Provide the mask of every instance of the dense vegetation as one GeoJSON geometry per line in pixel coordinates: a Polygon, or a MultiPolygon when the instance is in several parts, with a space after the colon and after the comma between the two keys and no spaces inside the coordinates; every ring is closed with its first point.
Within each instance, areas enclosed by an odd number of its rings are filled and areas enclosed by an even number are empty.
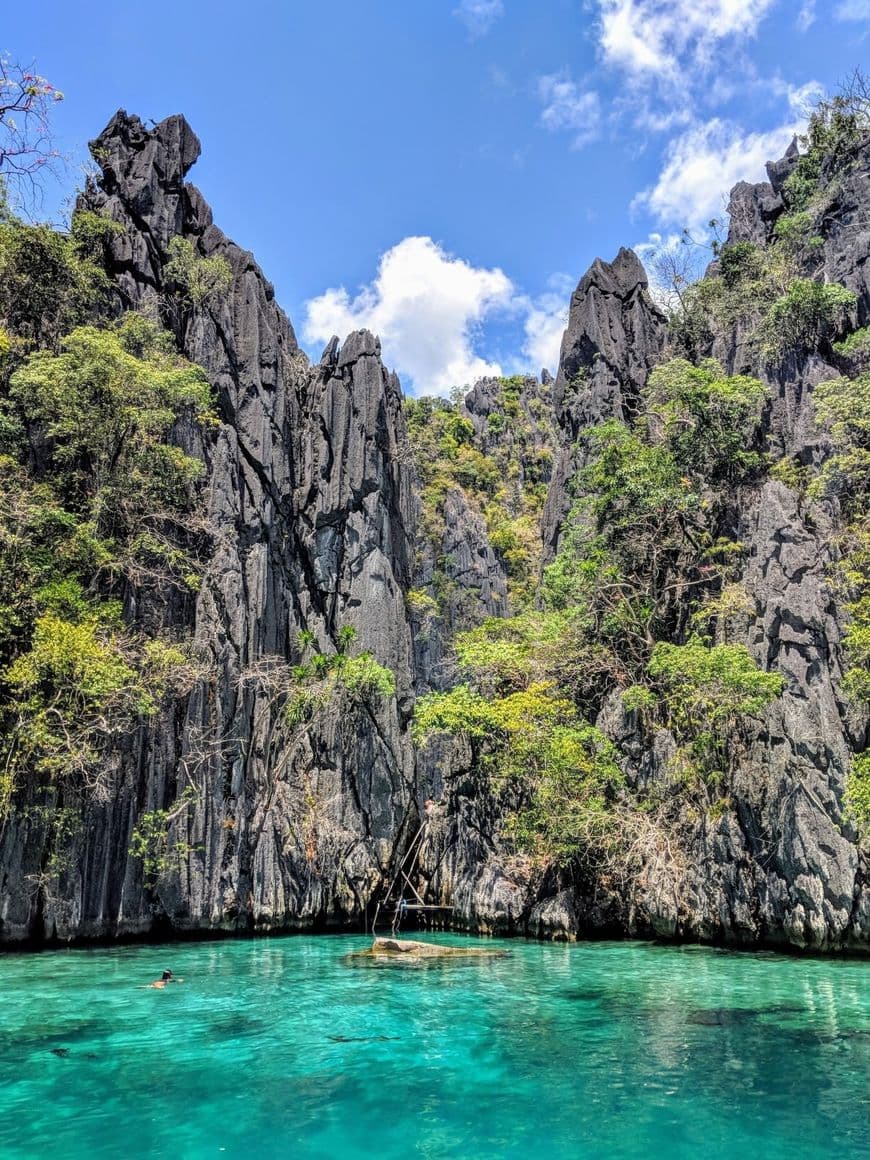
{"type": "Polygon", "coordinates": [[[783,186],[785,210],[777,219],[772,243],[765,247],[748,241],[713,246],[718,265],[709,275],[686,286],[678,275],[672,323],[677,346],[694,360],[708,350],[715,336],[735,332],[756,351],[762,361],[773,367],[789,356],[800,355],[835,340],[847,330],[856,295],[839,284],[824,282],[819,264],[826,213],[835,202],[844,178],[859,160],[860,147],[870,129],[870,106],[863,78],[858,73],[840,95],[820,103],[811,116],[799,156],[783,186]]]}
{"type": "MultiPolygon", "coordinates": [[[[688,805],[714,819],[731,806],[729,790],[743,720],[761,713],[783,691],[782,677],[763,670],[741,641],[756,609],[739,582],[745,553],[732,528],[739,492],[773,477],[814,501],[836,500],[848,522],[835,579],[848,617],[844,639],[849,664],[843,690],[860,705],[870,699],[870,432],[867,328],[854,330],[855,293],[820,277],[824,217],[870,128],[870,106],[859,88],[817,108],[784,191],[785,206],[768,246],[742,242],[716,247],[717,262],[706,277],[682,287],[671,320],[671,355],[651,373],[635,422],[610,420],[581,434],[573,504],[556,558],[508,620],[490,620],[458,636],[456,646],[463,683],[419,701],[415,728],[420,741],[439,731],[466,737],[474,766],[500,799],[508,820],[504,836],[548,861],[593,864],[614,879],[656,859],[688,805]],[[757,377],[727,374],[709,355],[717,336],[740,336],[760,374],[775,375],[780,364],[821,349],[854,375],[821,384],[814,393],[818,422],[829,430],[834,452],[819,469],[768,454],[763,429],[769,388],[757,377]],[[623,713],[617,733],[642,739],[647,753],[660,729],[672,739],[663,791],[627,777],[632,765],[601,729],[623,713]]],[[[862,832],[870,834],[870,754],[856,756],[847,783],[846,807],[862,832]]]]}
{"type": "MultiPolygon", "coordinates": [[[[541,522],[555,445],[548,389],[523,378],[498,379],[485,400],[408,399],[405,411],[422,494],[420,553],[434,561],[434,577],[407,597],[413,610],[463,627],[454,640],[459,679],[453,688],[419,698],[413,728],[420,745],[435,733],[462,736],[468,743],[473,773],[502,806],[505,839],[546,865],[587,867],[619,885],[659,859],[679,859],[675,837],[688,815],[714,823],[729,810],[743,727],[779,697],[784,685],[743,643],[756,608],[739,581],[746,560],[734,515],[742,498],[771,477],[845,518],[834,580],[846,618],[844,692],[858,703],[870,701],[870,328],[855,329],[853,292],[820,276],[825,215],[869,125],[864,103],[840,98],[819,107],[784,191],[785,205],[769,246],[743,242],[719,247],[710,275],[681,290],[666,358],[651,374],[631,421],[603,421],[580,435],[571,507],[554,561],[542,568],[541,522]],[[765,436],[769,388],[784,363],[820,350],[845,373],[815,388],[816,417],[830,437],[830,452],[820,465],[771,458],[765,436]],[[455,614],[445,506],[456,493],[480,519],[508,581],[510,616],[478,623],[455,614]],[[745,342],[754,374],[729,374],[710,354],[723,335],[745,342]],[[642,778],[625,753],[655,753],[659,777],[642,778]]],[[[232,281],[222,258],[203,259],[182,237],[171,241],[158,318],[122,313],[104,266],[104,248],[119,226],[94,214],[77,213],[67,232],[19,221],[2,202],[0,209],[0,729],[0,827],[12,804],[50,821],[59,851],[84,798],[108,801],[120,754],[167,703],[207,674],[183,634],[213,542],[201,501],[204,449],[219,418],[205,374],[178,353],[174,332],[232,281]]],[[[332,710],[395,696],[395,677],[368,653],[353,654],[354,631],[346,626],[327,645],[302,632],[291,657],[257,659],[240,677],[241,691],[252,699],[269,800],[297,757],[307,731],[332,710]]],[[[191,853],[169,830],[199,792],[189,778],[171,805],[141,814],[131,844],[152,883],[191,853]]],[[[852,762],[845,804],[862,834],[870,833],[870,753],[852,762]]],[[[299,819],[301,845],[312,844],[313,824],[299,819]]]]}
{"type": "Polygon", "coordinates": [[[429,397],[406,400],[406,418],[420,480],[423,515],[421,537],[437,563],[433,592],[417,594],[417,601],[427,595],[441,608],[450,597],[449,561],[444,556],[444,503],[452,491],[460,490],[470,508],[483,516],[488,538],[505,571],[512,608],[526,607],[534,597],[541,557],[540,525],[552,462],[552,431],[548,390],[531,380],[517,377],[499,379],[483,431],[478,433],[458,394],[454,401],[429,397]]]}
{"type": "Polygon", "coordinates": [[[208,538],[195,506],[203,463],[183,450],[175,434],[179,424],[207,425],[215,421],[210,388],[201,370],[177,355],[172,338],[157,323],[134,314],[112,319],[110,286],[100,261],[101,239],[115,227],[91,214],[76,215],[69,234],[22,223],[6,213],[0,231],[0,559],[4,579],[0,619],[0,815],[23,783],[64,790],[68,801],[78,792],[105,794],[110,748],[128,735],[136,722],[155,713],[164,693],[189,679],[193,666],[182,643],[134,624],[127,613],[132,592],[142,601],[149,590],[158,603],[197,588],[199,560],[208,538]]]}
{"type": "Polygon", "coordinates": [[[538,605],[508,620],[491,620],[457,638],[458,658],[469,682],[422,699],[417,710],[418,735],[439,731],[465,734],[479,766],[498,790],[507,785],[507,799],[517,801],[509,828],[522,847],[562,862],[581,854],[626,872],[626,850],[649,857],[662,840],[653,823],[667,803],[626,786],[614,746],[593,723],[606,701],[617,697],[643,733],[667,726],[677,742],[669,776],[707,809],[717,803],[733,757],[730,748],[741,717],[758,712],[782,691],[781,677],[761,671],[743,644],[724,643],[724,623],[741,602],[729,582],[742,547],[723,534],[727,491],[761,474],[766,460],[756,446],[764,387],[757,379],[727,375],[710,359],[697,366],[679,358],[659,366],[650,377],[641,418],[633,428],[614,419],[585,432],[585,464],[576,481],[576,497],[556,560],[545,570],[538,605]]]}

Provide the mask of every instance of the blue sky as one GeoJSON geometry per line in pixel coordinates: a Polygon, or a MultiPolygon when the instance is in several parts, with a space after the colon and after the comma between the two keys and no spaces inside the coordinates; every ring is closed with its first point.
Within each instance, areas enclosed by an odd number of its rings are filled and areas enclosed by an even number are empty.
{"type": "MultiPolygon", "coordinates": [[[[86,143],[120,106],[149,120],[183,111],[203,142],[203,154],[190,176],[212,204],[218,224],[239,243],[255,251],[306,348],[316,357],[330,334],[365,324],[381,334],[385,360],[398,370],[408,392],[444,392],[488,371],[554,369],[570,290],[596,256],[612,259],[621,244],[638,245],[645,259],[687,225],[700,237],[736,179],[761,180],[764,159],[780,153],[804,119],[808,99],[835,86],[854,66],[867,67],[870,0],[301,0],[92,2],[45,1],[7,11],[0,34],[0,49],[37,68],[66,94],[55,120],[61,147],[79,164],[86,158],[86,143]]],[[[74,164],[64,190],[50,191],[46,203],[52,209],[78,180],[74,164]]]]}

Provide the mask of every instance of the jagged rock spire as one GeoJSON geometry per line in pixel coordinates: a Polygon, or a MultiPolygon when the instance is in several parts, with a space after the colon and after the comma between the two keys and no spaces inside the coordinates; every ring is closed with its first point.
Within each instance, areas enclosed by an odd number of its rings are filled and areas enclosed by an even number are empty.
{"type": "Polygon", "coordinates": [[[574,446],[581,430],[610,418],[629,419],[636,411],[641,390],[652,367],[659,361],[666,336],[666,320],[649,295],[647,274],[636,253],[623,247],[611,264],[597,258],[572,294],[568,324],[562,342],[559,367],[553,390],[554,413],[562,444],[555,466],[544,519],[544,540],[548,554],[554,553],[569,504],[568,483],[578,467],[574,446]]]}

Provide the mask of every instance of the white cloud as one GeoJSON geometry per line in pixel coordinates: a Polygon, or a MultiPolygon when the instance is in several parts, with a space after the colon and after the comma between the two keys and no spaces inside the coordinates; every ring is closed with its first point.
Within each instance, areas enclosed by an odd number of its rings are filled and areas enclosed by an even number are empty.
{"type": "Polygon", "coordinates": [[[621,67],[637,79],[652,78],[682,84],[685,70],[710,63],[718,43],[732,37],[750,37],[777,0],[597,0],[600,12],[599,45],[605,62],[621,67]]]}
{"type": "Polygon", "coordinates": [[[453,15],[459,18],[466,26],[470,35],[476,37],[485,35],[503,14],[503,0],[460,0],[458,7],[453,11],[453,15]]]}
{"type": "Polygon", "coordinates": [[[582,90],[563,73],[538,78],[538,95],[545,106],[541,115],[541,122],[550,132],[569,131],[572,135],[572,147],[579,149],[597,138],[600,130],[601,114],[600,98],[596,92],[582,90]]]}
{"type": "Polygon", "coordinates": [[[855,21],[870,20],[870,0],[845,0],[836,7],[835,14],[836,19],[843,21],[855,21]]]}
{"type": "Polygon", "coordinates": [[[826,91],[824,86],[816,80],[811,80],[800,86],[785,85],[784,93],[792,113],[797,117],[807,119],[817,104],[825,97],[826,91]]]}
{"type": "Polygon", "coordinates": [[[633,0],[601,0],[600,44],[605,60],[636,73],[650,72],[659,73],[669,71],[672,66],[666,55],[659,39],[654,35],[647,37],[642,26],[649,21],[642,13],[645,7],[642,0],[638,6],[633,0]]]}
{"type": "Polygon", "coordinates": [[[558,274],[549,279],[549,290],[536,299],[526,303],[526,317],[524,321],[525,340],[521,349],[527,365],[521,369],[529,369],[536,375],[543,367],[554,373],[558,366],[562,337],[567,324],[570,298],[575,280],[566,274],[558,274]]]}
{"type": "Polygon", "coordinates": [[[816,20],[816,0],[804,0],[798,15],[797,21],[798,29],[802,32],[806,32],[816,20]]]}
{"type": "Polygon", "coordinates": [[[303,334],[307,344],[326,343],[334,333],[343,338],[354,329],[367,328],[381,336],[385,363],[396,368],[407,386],[417,393],[447,394],[455,385],[470,384],[482,376],[501,374],[500,364],[482,359],[474,350],[475,330],[483,320],[494,313],[517,309],[518,300],[512,282],[502,270],[478,268],[448,253],[429,237],[407,237],[382,255],[376,278],[352,299],[344,287],[330,289],[307,302],[303,334]]]}
{"type": "Polygon", "coordinates": [[[692,122],[692,113],[690,108],[684,104],[672,107],[664,111],[659,111],[647,102],[641,102],[639,106],[635,105],[637,111],[633,120],[634,127],[645,133],[668,133],[676,128],[684,126],[692,122]]]}
{"type": "Polygon", "coordinates": [[[398,370],[406,389],[416,394],[449,394],[454,386],[471,385],[480,378],[505,373],[538,373],[542,367],[555,372],[575,279],[566,273],[550,276],[545,292],[534,298],[520,292],[501,269],[478,268],[450,254],[429,237],[407,237],[386,252],[380,259],[377,276],[353,298],[344,287],[329,289],[307,302],[302,334],[313,355],[336,333],[343,339],[353,330],[367,328],[381,337],[384,362],[398,370]],[[506,357],[504,373],[502,363],[482,357],[475,348],[485,322],[494,316],[510,317],[522,325],[523,339],[520,354],[506,357]]]}
{"type": "Polygon", "coordinates": [[[722,217],[728,192],[739,181],[763,180],[765,161],[781,156],[794,134],[803,128],[802,122],[789,123],[769,131],[744,133],[737,125],[716,118],[693,127],[670,142],[666,151],[664,165],[655,185],[638,195],[632,203],[632,209],[647,209],[661,225],[687,227],[693,234],[704,235],[710,219],[722,217]]]}

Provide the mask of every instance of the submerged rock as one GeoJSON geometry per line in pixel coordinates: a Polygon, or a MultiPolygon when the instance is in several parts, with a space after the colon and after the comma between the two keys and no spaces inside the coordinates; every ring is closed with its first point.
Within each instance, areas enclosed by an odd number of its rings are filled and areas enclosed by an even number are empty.
{"type": "Polygon", "coordinates": [[[341,1043],[376,1042],[384,1042],[399,1041],[401,1037],[397,1036],[378,1035],[372,1036],[355,1036],[329,1035],[328,1039],[334,1042],[341,1043]]]}
{"type": "Polygon", "coordinates": [[[694,1025],[723,1027],[737,1025],[749,1022],[755,1019],[761,1012],[755,1009],[737,1008],[715,1008],[696,1011],[687,1016],[686,1023],[694,1025]]]}
{"type": "Polygon", "coordinates": [[[388,938],[374,938],[371,948],[351,954],[348,959],[363,959],[367,958],[380,959],[427,960],[438,959],[507,958],[508,952],[501,949],[464,946],[453,946],[417,941],[388,938]]]}

